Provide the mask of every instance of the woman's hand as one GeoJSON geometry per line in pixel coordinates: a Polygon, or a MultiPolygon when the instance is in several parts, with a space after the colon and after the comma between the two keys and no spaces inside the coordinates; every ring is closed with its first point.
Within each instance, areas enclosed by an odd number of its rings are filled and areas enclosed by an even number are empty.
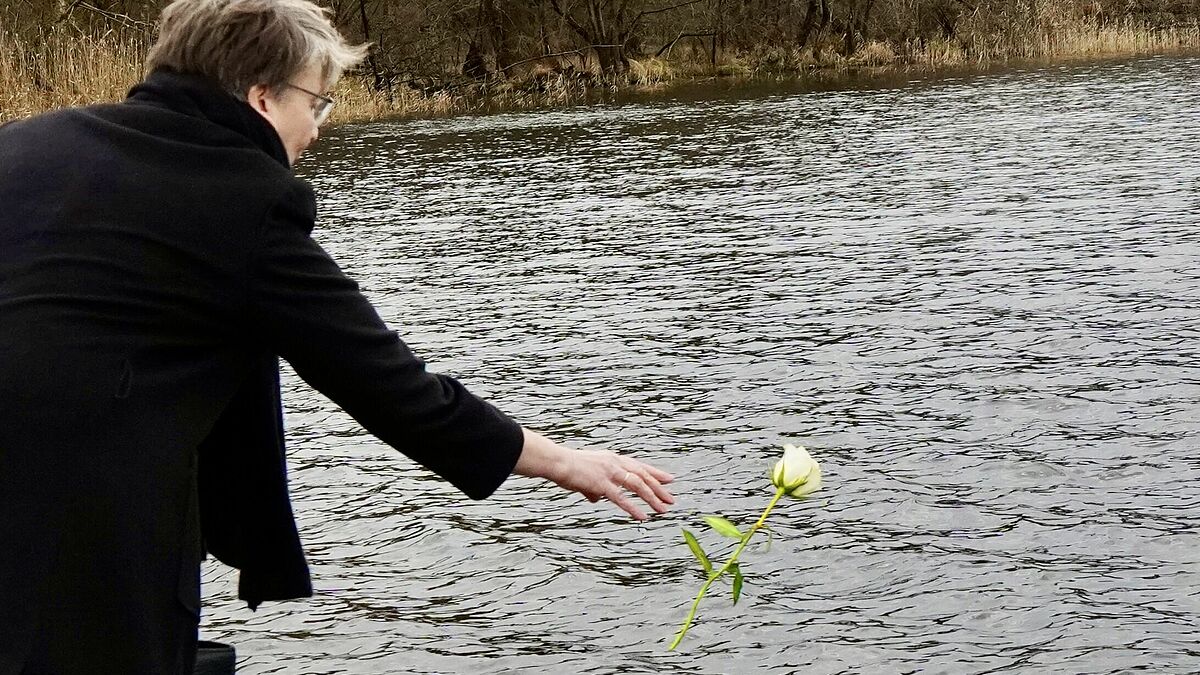
{"type": "Polygon", "coordinates": [[[513,472],[519,475],[546,478],[563,488],[582,494],[592,503],[605,498],[638,520],[645,520],[649,517],[636,505],[627,492],[637,495],[657,513],[664,513],[675,499],[665,486],[674,480],[670,474],[647,464],[609,451],[572,449],[557,444],[538,433],[524,429],[525,444],[513,472]]]}

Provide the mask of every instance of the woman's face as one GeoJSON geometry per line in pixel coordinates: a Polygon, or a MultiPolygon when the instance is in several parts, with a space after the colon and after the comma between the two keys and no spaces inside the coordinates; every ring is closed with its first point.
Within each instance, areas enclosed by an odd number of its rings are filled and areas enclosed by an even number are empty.
{"type": "Polygon", "coordinates": [[[248,93],[248,102],[269,121],[278,134],[287,152],[290,164],[294,164],[306,148],[319,137],[318,112],[322,105],[325,86],[319,66],[313,65],[303,70],[292,78],[279,92],[273,92],[263,85],[255,85],[248,93]]]}

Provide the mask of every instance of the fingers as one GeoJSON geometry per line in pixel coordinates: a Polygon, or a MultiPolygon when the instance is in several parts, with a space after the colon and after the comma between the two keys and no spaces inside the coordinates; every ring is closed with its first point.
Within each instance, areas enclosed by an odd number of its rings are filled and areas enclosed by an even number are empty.
{"type": "Polygon", "coordinates": [[[618,488],[613,488],[604,496],[612,503],[626,512],[636,520],[641,521],[648,520],[649,517],[631,500],[618,488]]]}
{"type": "MultiPolygon", "coordinates": [[[[668,504],[674,504],[674,498],[668,489],[664,487],[664,483],[670,484],[675,479],[672,475],[653,466],[630,459],[631,465],[627,467],[632,475],[637,476],[654,494],[657,499],[668,504]]],[[[627,488],[632,487],[626,484],[627,488]]]]}
{"type": "MultiPolygon", "coordinates": [[[[672,493],[668,489],[662,485],[660,479],[653,475],[642,478],[658,498],[660,500],[666,504],[674,504],[675,500],[672,493]]],[[[668,483],[671,479],[668,473],[668,483]]]]}
{"type": "Polygon", "coordinates": [[[674,479],[673,475],[657,468],[646,464],[642,464],[642,467],[661,484],[671,483],[674,479]]]}
{"type": "Polygon", "coordinates": [[[627,491],[638,497],[648,505],[657,513],[666,513],[669,505],[674,503],[674,497],[668,489],[663,486],[663,482],[669,482],[674,479],[670,474],[638,461],[627,458],[617,468],[620,473],[610,478],[616,485],[606,491],[604,497],[637,520],[643,521],[649,518],[626,494],[627,491]]]}
{"type": "Polygon", "coordinates": [[[663,487],[658,482],[653,476],[644,477],[636,472],[629,472],[624,480],[623,486],[628,490],[639,497],[657,513],[663,513],[667,511],[667,505],[674,502],[673,496],[663,487]]]}
{"type": "Polygon", "coordinates": [[[665,486],[675,479],[670,473],[631,458],[618,455],[610,451],[590,450],[569,451],[567,456],[571,461],[552,479],[562,487],[580,493],[591,503],[604,498],[637,520],[642,521],[649,519],[646,513],[631,497],[636,496],[657,513],[665,513],[671,504],[675,504],[675,498],[665,486]]]}

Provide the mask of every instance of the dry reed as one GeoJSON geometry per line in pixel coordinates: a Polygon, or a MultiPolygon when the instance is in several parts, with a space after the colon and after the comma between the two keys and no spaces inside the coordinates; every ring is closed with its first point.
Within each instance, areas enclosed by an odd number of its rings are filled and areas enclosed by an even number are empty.
{"type": "Polygon", "coordinates": [[[130,87],[141,79],[145,54],[149,45],[141,36],[111,32],[100,35],[72,34],[63,28],[54,28],[43,35],[37,44],[31,44],[0,29],[0,121],[16,118],[55,108],[118,100],[123,98],[130,87]]]}

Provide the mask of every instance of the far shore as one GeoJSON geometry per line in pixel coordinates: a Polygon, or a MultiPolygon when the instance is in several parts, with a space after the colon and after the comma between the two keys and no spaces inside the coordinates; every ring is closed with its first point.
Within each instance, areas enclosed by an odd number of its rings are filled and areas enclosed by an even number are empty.
{"type": "MultiPolygon", "coordinates": [[[[953,42],[896,45],[885,42],[869,42],[848,59],[832,51],[789,51],[767,46],[749,53],[723,55],[714,62],[695,52],[630,60],[628,72],[608,77],[593,71],[531,71],[503,79],[475,80],[458,75],[375,89],[367,77],[352,72],[342,79],[333,95],[339,100],[330,123],[340,124],[575,105],[614,96],[669,90],[675,86],[701,82],[736,83],[764,80],[834,81],[863,73],[885,77],[890,73],[924,75],[946,72],[980,72],[999,67],[1165,54],[1200,55],[1200,21],[1179,26],[1153,29],[1131,23],[1105,26],[1082,23],[1030,42],[997,47],[985,44],[953,42]]],[[[148,47],[145,38],[112,34],[92,38],[66,37],[37,46],[22,44],[0,33],[0,123],[60,107],[118,100],[142,77],[142,59],[148,47]]]]}

